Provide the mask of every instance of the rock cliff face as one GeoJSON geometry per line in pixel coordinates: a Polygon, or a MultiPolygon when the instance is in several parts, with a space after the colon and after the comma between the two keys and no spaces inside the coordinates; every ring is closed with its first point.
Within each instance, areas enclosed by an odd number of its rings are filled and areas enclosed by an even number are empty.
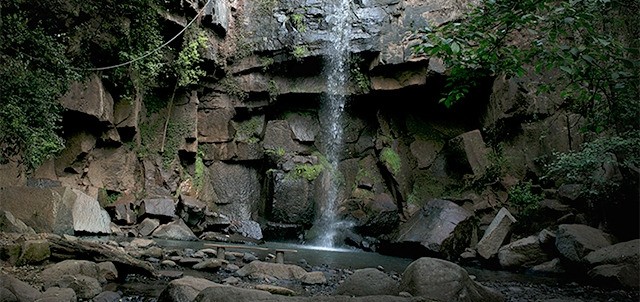
{"type": "MultiPolygon", "coordinates": [[[[161,88],[133,99],[115,99],[98,74],[74,86],[60,103],[68,109],[63,122],[68,148],[33,174],[28,183],[36,187],[44,180],[83,191],[100,201],[116,223],[135,233],[128,225],[137,224],[149,215],[163,223],[180,218],[198,235],[204,232],[241,230],[242,235],[258,236],[299,238],[310,228],[320,209],[318,202],[330,181],[321,132],[325,126],[318,116],[326,89],[323,67],[331,25],[325,1],[305,0],[283,1],[212,0],[200,21],[209,41],[203,66],[208,72],[196,89],[177,92],[172,99],[170,90],[161,88]],[[143,199],[171,199],[175,213],[142,215],[143,199]]],[[[445,72],[438,60],[413,56],[409,47],[417,42],[413,33],[429,24],[436,25],[459,18],[472,1],[365,0],[352,2],[348,99],[345,110],[344,143],[340,165],[339,216],[355,223],[351,242],[365,248],[404,240],[398,230],[415,228],[401,224],[422,220],[410,217],[435,198],[478,218],[471,220],[481,228],[451,225],[451,216],[430,217],[433,225],[447,224],[451,230],[476,233],[484,230],[505,200],[513,180],[542,173],[539,158],[553,151],[568,151],[579,144],[580,117],[559,111],[552,98],[532,94],[526,87],[528,79],[498,78],[473,93],[473,100],[447,110],[437,103],[445,72]],[[499,143],[510,156],[498,163],[491,148],[499,143]],[[465,184],[490,177],[489,185],[471,190],[465,184]],[[491,174],[499,164],[508,174],[491,174]]],[[[165,14],[167,26],[184,26],[196,8],[165,14]]],[[[0,186],[28,184],[2,172],[0,186]]],[[[441,251],[428,245],[424,248],[456,257],[461,245],[453,251],[441,251]]],[[[414,238],[410,242],[443,242],[444,238],[414,238]]],[[[463,240],[473,245],[474,234],[463,240]]],[[[13,171],[14,167],[3,166],[1,171],[13,171]]]]}

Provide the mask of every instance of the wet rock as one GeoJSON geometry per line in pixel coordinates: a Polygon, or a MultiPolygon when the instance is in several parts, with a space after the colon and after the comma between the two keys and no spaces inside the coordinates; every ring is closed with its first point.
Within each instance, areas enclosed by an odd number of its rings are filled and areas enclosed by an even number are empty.
{"type": "MultiPolygon", "coordinates": [[[[77,296],[74,290],[70,288],[49,287],[35,302],[77,302],[77,296]]],[[[1,294],[0,298],[4,298],[1,294]]],[[[95,299],[91,301],[96,301],[95,299]]]]}
{"type": "Polygon", "coordinates": [[[259,261],[255,261],[246,265],[234,273],[238,276],[243,277],[259,278],[263,276],[268,276],[284,280],[300,280],[307,272],[302,268],[295,265],[264,262],[259,261]]]}
{"type": "Polygon", "coordinates": [[[156,238],[177,240],[192,241],[197,241],[198,239],[188,226],[180,219],[177,220],[164,225],[159,226],[151,235],[156,238]]]}
{"type": "Polygon", "coordinates": [[[312,225],[315,216],[314,187],[307,179],[301,177],[295,177],[276,169],[269,174],[273,189],[273,193],[271,197],[271,207],[270,220],[278,223],[291,224],[312,225]]]}
{"type": "Polygon", "coordinates": [[[470,235],[472,228],[471,221],[473,216],[472,213],[450,201],[435,199],[428,202],[419,212],[415,214],[406,222],[400,226],[399,231],[400,236],[393,240],[397,243],[418,243],[431,252],[438,253],[446,257],[453,258],[458,257],[469,244],[470,235]]]}
{"type": "Polygon", "coordinates": [[[600,230],[585,225],[575,224],[563,224],[558,227],[556,242],[556,248],[561,255],[573,263],[580,263],[585,256],[589,253],[612,244],[610,236],[600,230]]]}
{"type": "Polygon", "coordinates": [[[142,238],[136,238],[129,242],[129,246],[133,248],[148,248],[156,245],[156,242],[150,239],[142,238]]]}
{"type": "Polygon", "coordinates": [[[398,287],[398,283],[386,274],[374,268],[366,268],[357,270],[336,288],[336,295],[358,296],[381,295],[395,295],[399,292],[398,287]]]}
{"type": "Polygon", "coordinates": [[[511,225],[516,222],[516,220],[507,209],[503,207],[500,210],[494,218],[489,226],[485,231],[483,236],[477,244],[477,253],[485,259],[490,258],[497,254],[500,247],[511,230],[511,225]]]}
{"type": "Polygon", "coordinates": [[[470,278],[466,270],[451,262],[439,259],[423,257],[411,263],[403,273],[400,285],[400,291],[404,291],[409,293],[414,296],[418,296],[439,301],[504,301],[504,297],[500,294],[477,283],[470,278]]]}
{"type": "Polygon", "coordinates": [[[158,302],[190,302],[194,300],[202,290],[211,287],[216,287],[221,285],[212,281],[202,278],[196,278],[191,276],[187,276],[182,278],[171,281],[158,297],[158,302]]]}

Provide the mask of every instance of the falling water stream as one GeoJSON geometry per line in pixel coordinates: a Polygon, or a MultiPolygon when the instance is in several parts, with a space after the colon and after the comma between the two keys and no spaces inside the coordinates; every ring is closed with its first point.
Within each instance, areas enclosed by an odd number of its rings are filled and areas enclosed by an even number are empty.
{"type": "Polygon", "coordinates": [[[314,243],[321,247],[334,247],[336,244],[335,240],[338,229],[345,227],[345,223],[337,219],[336,210],[338,201],[339,185],[338,165],[343,144],[343,128],[342,117],[346,100],[346,89],[349,78],[349,68],[348,64],[349,54],[350,26],[349,18],[350,12],[350,0],[335,0],[330,3],[331,7],[327,19],[331,29],[328,33],[328,40],[326,54],[325,74],[327,85],[326,95],[321,105],[320,118],[323,128],[324,153],[330,165],[328,177],[325,183],[326,189],[321,205],[321,213],[315,224],[318,229],[319,236],[314,243]]]}

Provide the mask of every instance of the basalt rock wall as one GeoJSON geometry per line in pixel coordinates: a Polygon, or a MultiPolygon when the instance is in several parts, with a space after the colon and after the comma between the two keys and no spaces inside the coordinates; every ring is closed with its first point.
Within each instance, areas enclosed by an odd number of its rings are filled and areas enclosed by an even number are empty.
{"type": "MultiPolygon", "coordinates": [[[[64,186],[79,189],[99,200],[126,235],[139,235],[137,224],[148,218],[164,223],[181,218],[196,235],[232,231],[255,239],[268,238],[303,238],[319,213],[330,175],[323,147],[322,129],[327,126],[318,118],[327,87],[323,69],[332,17],[325,1],[302,0],[288,1],[211,0],[198,24],[206,31],[208,49],[201,52],[207,74],[194,89],[175,91],[163,86],[129,100],[111,94],[109,81],[96,74],[74,85],[60,103],[67,109],[63,122],[67,149],[27,177],[14,166],[1,166],[0,186],[64,186]],[[168,199],[174,205],[156,210],[163,215],[143,214],[151,199],[168,199]]],[[[581,117],[560,111],[552,98],[528,90],[528,78],[499,78],[487,80],[467,101],[448,109],[437,103],[447,72],[438,60],[413,56],[410,47],[418,42],[413,33],[429,24],[433,26],[459,18],[473,1],[364,0],[351,3],[350,22],[348,99],[344,116],[344,144],[337,176],[340,180],[339,215],[355,224],[346,241],[367,249],[403,240],[402,225],[415,214],[423,215],[429,201],[440,198],[474,216],[466,227],[457,230],[481,235],[497,211],[507,203],[507,190],[521,178],[541,175],[544,155],[574,149],[582,141],[579,132],[581,117]],[[487,177],[494,178],[472,189],[467,185],[487,177]],[[505,157],[498,163],[494,154],[499,144],[505,157]],[[492,174],[499,163],[506,173],[492,174]]],[[[200,1],[177,12],[162,12],[168,28],[184,26],[206,2],[200,1]]],[[[470,233],[466,242],[443,254],[459,254],[461,247],[474,244],[470,233]]]]}

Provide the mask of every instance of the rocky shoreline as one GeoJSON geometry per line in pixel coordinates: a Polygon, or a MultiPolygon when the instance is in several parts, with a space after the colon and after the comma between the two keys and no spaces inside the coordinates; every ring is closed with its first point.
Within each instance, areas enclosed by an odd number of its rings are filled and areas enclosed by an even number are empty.
{"type": "Polygon", "coordinates": [[[2,251],[0,294],[1,301],[220,301],[220,297],[233,296],[233,301],[337,301],[636,301],[640,298],[638,291],[600,287],[574,282],[545,283],[509,280],[504,278],[491,280],[482,275],[476,276],[468,274],[466,270],[454,263],[434,258],[421,258],[411,263],[404,272],[387,272],[383,267],[352,270],[346,268],[308,265],[304,261],[294,264],[275,264],[272,254],[261,260],[252,252],[227,251],[223,259],[219,259],[213,249],[177,249],[160,247],[153,240],[139,238],[124,242],[90,242],[77,237],[46,234],[24,235],[1,233],[2,251]],[[20,244],[23,248],[16,258],[6,257],[11,254],[11,247],[20,244]]]}

